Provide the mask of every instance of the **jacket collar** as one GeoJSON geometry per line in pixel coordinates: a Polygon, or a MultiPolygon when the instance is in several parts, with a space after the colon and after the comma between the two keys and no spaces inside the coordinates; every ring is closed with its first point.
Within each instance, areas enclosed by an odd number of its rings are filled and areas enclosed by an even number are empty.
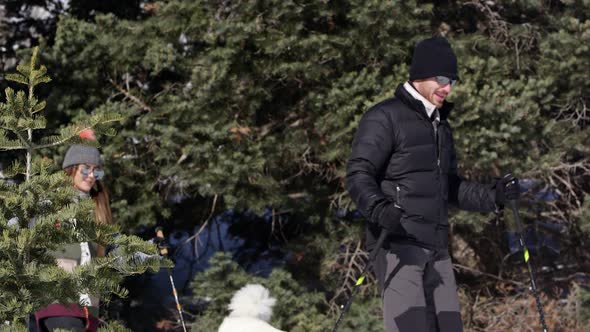
{"type": "MultiPolygon", "coordinates": [[[[403,84],[399,84],[395,92],[395,97],[401,100],[401,101],[412,109],[418,112],[420,116],[429,121],[431,120],[427,113],[423,103],[415,98],[404,88],[403,84]]],[[[454,105],[454,104],[445,100],[442,107],[438,110],[442,121],[447,119],[454,105]]]]}
{"type": "Polygon", "coordinates": [[[418,92],[414,87],[412,83],[408,81],[408,82],[404,83],[403,86],[404,88],[413,98],[418,100],[422,102],[426,111],[428,116],[432,119],[434,113],[436,117],[439,117],[438,112],[438,111],[435,105],[433,104],[418,92]]]}

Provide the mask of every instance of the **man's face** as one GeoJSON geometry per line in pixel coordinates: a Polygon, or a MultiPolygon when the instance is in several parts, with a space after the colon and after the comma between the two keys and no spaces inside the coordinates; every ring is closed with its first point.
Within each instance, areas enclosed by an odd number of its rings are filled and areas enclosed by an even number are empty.
{"type": "Polygon", "coordinates": [[[431,77],[426,79],[416,80],[412,82],[417,91],[424,97],[438,108],[442,107],[443,103],[446,97],[450,92],[452,87],[450,83],[444,84],[438,83],[435,77],[431,77]]]}

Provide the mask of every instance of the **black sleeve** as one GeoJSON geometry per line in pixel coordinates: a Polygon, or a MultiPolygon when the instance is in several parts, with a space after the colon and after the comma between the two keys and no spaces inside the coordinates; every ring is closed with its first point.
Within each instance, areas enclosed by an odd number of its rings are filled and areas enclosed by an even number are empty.
{"type": "Polygon", "coordinates": [[[351,155],[347,163],[346,176],[346,188],[361,213],[371,222],[377,222],[385,206],[391,204],[380,188],[379,179],[390,159],[390,155],[394,152],[395,140],[394,130],[391,122],[385,111],[379,108],[373,108],[365,113],[360,121],[354,138],[351,155]]]}
{"type": "Polygon", "coordinates": [[[495,198],[495,190],[493,185],[486,185],[466,180],[458,175],[457,166],[457,158],[453,142],[452,141],[451,150],[451,163],[448,177],[449,189],[449,202],[460,209],[469,211],[488,212],[496,211],[495,198]]]}

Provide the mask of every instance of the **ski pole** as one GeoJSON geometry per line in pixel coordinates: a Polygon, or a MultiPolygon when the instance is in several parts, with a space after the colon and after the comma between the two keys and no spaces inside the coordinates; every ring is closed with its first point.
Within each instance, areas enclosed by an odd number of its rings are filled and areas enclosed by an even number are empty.
{"type": "MultiPolygon", "coordinates": [[[[172,289],[172,293],[175,300],[177,311],[178,309],[179,317],[184,332],[187,332],[186,326],[184,321],[182,307],[180,304],[175,285],[171,271],[171,268],[168,268],[167,270],[172,289]]],[[[156,230],[156,238],[158,243],[162,243],[165,239],[162,229],[158,227],[156,230]]],[[[168,251],[167,246],[162,246],[158,245],[158,250],[159,248],[160,255],[164,256],[168,255],[168,251]]]]}
{"type": "Polygon", "coordinates": [[[517,200],[510,200],[509,203],[516,221],[517,228],[519,235],[519,242],[524,254],[524,260],[527,264],[528,269],[531,283],[531,288],[533,292],[535,298],[537,309],[539,314],[542,327],[544,332],[548,332],[548,330],[545,319],[545,315],[543,309],[538,292],[536,283],[535,278],[535,271],[533,266],[530,261],[530,255],[525,243],[523,235],[523,229],[520,220],[517,208],[517,200]]]}
{"type": "Polygon", "coordinates": [[[373,251],[369,257],[369,259],[364,268],[360,276],[357,280],[349,298],[346,303],[338,319],[337,320],[332,332],[336,332],[344,316],[348,311],[352,303],[353,297],[364,281],[365,277],[365,273],[368,271],[370,266],[372,266],[372,262],[374,261],[379,250],[382,246],[388,234],[387,230],[383,229],[380,234],[375,247],[373,251]]]}

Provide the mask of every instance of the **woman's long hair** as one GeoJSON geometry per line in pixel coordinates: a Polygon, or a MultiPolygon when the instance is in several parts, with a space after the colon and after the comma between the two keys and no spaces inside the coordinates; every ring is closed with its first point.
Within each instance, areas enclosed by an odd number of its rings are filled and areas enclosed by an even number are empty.
{"type": "MultiPolygon", "coordinates": [[[[94,186],[89,193],[95,204],[94,215],[94,219],[96,223],[101,224],[112,224],[112,214],[109,201],[109,196],[108,191],[105,185],[100,180],[96,180],[94,186]]],[[[79,165],[73,165],[64,169],[65,173],[73,179],[78,169],[79,165]]]]}
{"type": "MultiPolygon", "coordinates": [[[[91,190],[89,194],[93,200],[95,205],[94,212],[94,221],[99,224],[112,224],[112,214],[109,201],[109,196],[108,191],[105,185],[100,181],[96,179],[95,185],[91,190]]],[[[79,164],[68,167],[64,169],[65,173],[72,178],[72,181],[78,170],[79,164]]],[[[106,254],[106,249],[102,245],[98,245],[97,250],[97,257],[104,257],[106,254]]]]}

